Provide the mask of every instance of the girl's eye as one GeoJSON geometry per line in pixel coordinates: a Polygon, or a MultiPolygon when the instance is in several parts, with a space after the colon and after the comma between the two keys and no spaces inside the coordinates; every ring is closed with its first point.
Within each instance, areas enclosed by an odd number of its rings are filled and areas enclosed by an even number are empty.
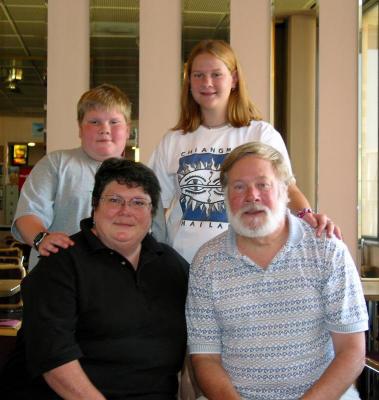
{"type": "Polygon", "coordinates": [[[202,74],[200,73],[195,72],[194,74],[193,72],[193,77],[198,79],[202,77],[202,74]]]}
{"type": "Polygon", "coordinates": [[[218,78],[222,76],[222,73],[218,72],[217,73],[213,73],[212,75],[214,78],[218,78]]]}

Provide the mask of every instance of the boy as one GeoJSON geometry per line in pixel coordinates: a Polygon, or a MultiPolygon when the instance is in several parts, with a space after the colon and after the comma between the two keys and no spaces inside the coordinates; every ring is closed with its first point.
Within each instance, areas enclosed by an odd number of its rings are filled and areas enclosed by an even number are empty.
{"type": "Polygon", "coordinates": [[[131,104],[127,96],[117,87],[107,84],[103,84],[84,93],[79,100],[77,107],[77,116],[81,146],[74,149],[54,151],[45,156],[37,163],[23,186],[11,230],[15,238],[33,247],[29,261],[29,270],[36,265],[38,254],[47,256],[73,244],[69,236],[79,230],[79,221],[91,215],[91,195],[94,182],[94,176],[102,161],[111,157],[122,157],[130,133],[131,104]]]}

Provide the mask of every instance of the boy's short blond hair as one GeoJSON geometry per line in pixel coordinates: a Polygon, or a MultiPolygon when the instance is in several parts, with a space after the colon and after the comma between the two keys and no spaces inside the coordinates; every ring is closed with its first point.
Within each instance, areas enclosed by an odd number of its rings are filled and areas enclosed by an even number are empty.
{"type": "Polygon", "coordinates": [[[77,119],[79,124],[82,123],[85,113],[95,109],[116,110],[124,115],[126,123],[129,123],[131,119],[131,104],[129,99],[126,94],[117,87],[109,84],[103,84],[101,85],[89,90],[82,95],[77,104],[77,119]]]}

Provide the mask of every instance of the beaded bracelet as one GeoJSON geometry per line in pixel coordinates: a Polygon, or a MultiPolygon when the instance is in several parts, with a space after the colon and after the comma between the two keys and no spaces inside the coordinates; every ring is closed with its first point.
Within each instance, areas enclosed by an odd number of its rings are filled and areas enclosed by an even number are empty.
{"type": "Polygon", "coordinates": [[[304,209],[300,210],[296,213],[297,217],[302,218],[307,214],[309,213],[313,213],[312,209],[308,208],[302,208],[304,209]]]}

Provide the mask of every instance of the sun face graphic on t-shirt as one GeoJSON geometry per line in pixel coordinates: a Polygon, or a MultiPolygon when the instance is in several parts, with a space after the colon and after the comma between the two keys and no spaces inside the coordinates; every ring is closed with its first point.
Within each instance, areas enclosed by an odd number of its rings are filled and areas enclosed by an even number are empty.
{"type": "Polygon", "coordinates": [[[220,166],[227,154],[220,154],[205,153],[203,154],[193,154],[182,157],[179,161],[178,180],[181,192],[180,202],[184,220],[226,222],[227,220],[224,203],[224,196],[220,181],[220,166]]]}

